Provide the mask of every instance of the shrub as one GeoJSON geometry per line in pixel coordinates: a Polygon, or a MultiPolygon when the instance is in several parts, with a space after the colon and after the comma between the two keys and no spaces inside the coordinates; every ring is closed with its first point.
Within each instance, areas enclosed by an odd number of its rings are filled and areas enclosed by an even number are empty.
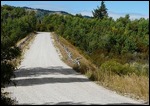
{"type": "Polygon", "coordinates": [[[130,64],[130,68],[132,68],[133,69],[135,74],[139,76],[140,75],[148,76],[149,74],[149,65],[147,64],[141,64],[137,62],[132,63],[130,64]]]}
{"type": "Polygon", "coordinates": [[[93,71],[95,72],[92,72],[89,78],[89,79],[93,81],[97,81],[98,79],[98,73],[99,75],[98,71],[93,71]]]}
{"type": "Polygon", "coordinates": [[[123,65],[119,63],[114,60],[109,60],[111,61],[107,61],[101,65],[101,69],[100,67],[101,71],[107,72],[105,71],[110,71],[116,74],[121,75],[127,75],[133,72],[127,65],[123,65]]]}
{"type": "Polygon", "coordinates": [[[88,69],[88,67],[84,64],[81,63],[80,66],[76,65],[72,66],[74,67],[72,68],[78,72],[82,73],[83,74],[87,73],[88,69]]]}

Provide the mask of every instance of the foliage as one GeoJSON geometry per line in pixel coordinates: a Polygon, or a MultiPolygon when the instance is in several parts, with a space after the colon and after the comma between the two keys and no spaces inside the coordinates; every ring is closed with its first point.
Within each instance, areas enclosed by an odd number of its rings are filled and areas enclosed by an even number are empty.
{"type": "Polygon", "coordinates": [[[133,73],[133,71],[131,71],[131,70],[128,66],[124,65],[121,64],[113,60],[109,60],[111,61],[107,61],[101,65],[101,70],[99,71],[110,71],[116,74],[121,75],[130,75],[128,74],[133,73]]]}
{"type": "Polygon", "coordinates": [[[113,59],[111,58],[115,58],[119,60],[121,60],[117,62],[125,64],[127,62],[133,62],[132,58],[139,61],[138,55],[131,55],[134,54],[143,54],[144,58],[143,56],[140,61],[143,59],[147,60],[149,55],[149,20],[143,18],[134,20],[130,20],[130,17],[128,13],[125,17],[121,17],[115,21],[110,17],[104,18],[100,20],[95,19],[97,18],[88,19],[83,17],[81,19],[80,15],[72,16],[66,16],[54,14],[52,15],[46,15],[41,21],[41,25],[40,23],[38,24],[42,26],[41,31],[54,31],[59,35],[70,41],[73,45],[78,47],[83,51],[90,56],[93,61],[93,63],[100,67],[103,62],[113,59]]]}
{"type": "Polygon", "coordinates": [[[93,11],[92,11],[94,18],[104,19],[102,18],[107,17],[108,17],[107,9],[104,3],[104,0],[103,2],[102,0],[101,5],[100,7],[96,7],[98,8],[96,9],[93,11]]]}
{"type": "Polygon", "coordinates": [[[105,72],[107,71],[109,73],[110,70],[111,74],[114,73],[118,75],[132,75],[130,74],[134,73],[138,76],[141,75],[148,76],[148,71],[149,73],[148,66],[149,65],[145,65],[135,62],[131,64],[130,62],[130,64],[126,63],[127,64],[122,64],[114,60],[110,60],[105,62],[101,65],[100,70],[100,71],[105,72]]]}
{"type": "Polygon", "coordinates": [[[1,16],[1,36],[1,71],[2,72],[1,77],[1,85],[2,87],[9,82],[10,82],[10,79],[13,74],[13,69],[14,71],[15,66],[12,66],[10,62],[8,62],[15,58],[19,55],[20,55],[20,51],[19,48],[15,47],[16,42],[25,37],[28,33],[32,32],[35,28],[36,20],[35,13],[33,12],[26,12],[25,9],[18,7],[14,7],[6,5],[2,5],[4,6],[1,6],[2,11],[1,16]]]}
{"type": "MultiPolygon", "coordinates": [[[[8,84],[12,82],[11,79],[13,77],[15,77],[14,72],[16,66],[12,65],[11,61],[16,58],[16,57],[20,55],[21,52],[19,48],[15,46],[18,41],[23,38],[29,33],[35,30],[36,20],[35,13],[33,12],[26,12],[25,9],[19,7],[15,7],[6,5],[2,5],[4,6],[1,6],[1,43],[1,88],[3,88],[8,84]]],[[[11,99],[6,97],[4,96],[6,95],[1,94],[1,102],[4,104],[12,104],[11,99]]]]}

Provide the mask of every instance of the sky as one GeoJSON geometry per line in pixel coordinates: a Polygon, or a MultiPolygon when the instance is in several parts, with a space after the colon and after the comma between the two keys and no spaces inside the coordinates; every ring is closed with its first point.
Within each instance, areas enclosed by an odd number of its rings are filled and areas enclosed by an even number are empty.
{"type": "MultiPolygon", "coordinates": [[[[97,6],[99,6],[101,5],[101,1],[1,1],[1,5],[7,4],[7,5],[23,7],[24,6],[33,8],[37,8],[49,10],[56,11],[65,11],[72,14],[79,14],[81,13],[82,15],[93,16],[92,13],[93,10],[97,8],[97,6]]],[[[142,17],[145,18],[149,18],[149,1],[105,1],[105,3],[108,13],[109,16],[114,18],[115,19],[120,18],[118,17],[123,17],[127,14],[131,15],[130,16],[130,19],[138,19],[142,17]]]]}

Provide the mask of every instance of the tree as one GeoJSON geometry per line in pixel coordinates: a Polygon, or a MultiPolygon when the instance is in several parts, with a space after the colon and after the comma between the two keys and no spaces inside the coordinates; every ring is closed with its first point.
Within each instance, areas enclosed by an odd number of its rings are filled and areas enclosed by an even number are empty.
{"type": "Polygon", "coordinates": [[[93,11],[92,11],[94,18],[104,19],[102,18],[107,17],[108,17],[108,15],[107,10],[108,10],[105,5],[103,0],[101,3],[101,6],[96,9],[93,11]]]}
{"type": "MultiPolygon", "coordinates": [[[[29,35],[29,33],[34,31],[35,26],[37,22],[36,21],[36,15],[34,12],[30,11],[31,12],[25,11],[25,9],[24,8],[16,7],[5,5],[0,7],[4,11],[1,11],[1,91],[5,88],[7,84],[13,83],[15,84],[12,79],[15,75],[14,72],[16,68],[17,68],[15,63],[14,62],[14,61],[17,57],[21,55],[21,49],[15,46],[18,41],[28,35],[29,35]]],[[[13,100],[11,98],[7,97],[5,91],[1,92],[1,102],[4,105],[10,105],[14,104],[13,100]]]]}
{"type": "Polygon", "coordinates": [[[80,14],[77,14],[74,16],[82,18],[84,17],[80,14]]]}

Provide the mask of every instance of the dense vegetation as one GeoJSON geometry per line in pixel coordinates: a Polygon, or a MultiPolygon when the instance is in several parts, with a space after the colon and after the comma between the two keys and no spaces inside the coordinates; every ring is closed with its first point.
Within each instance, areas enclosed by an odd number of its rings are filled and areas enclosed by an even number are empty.
{"type": "Polygon", "coordinates": [[[59,35],[67,39],[74,45],[78,47],[90,56],[93,61],[97,66],[101,66],[101,64],[107,60],[112,59],[117,59],[117,61],[123,64],[128,63],[134,61],[144,63],[142,62],[146,62],[143,60],[148,60],[149,52],[149,20],[143,18],[134,20],[130,20],[128,15],[124,16],[126,17],[121,17],[115,21],[111,18],[97,19],[89,19],[72,16],[52,15],[48,15],[43,18],[41,25],[41,30],[48,31],[54,31],[59,35]]]}
{"type": "Polygon", "coordinates": [[[54,15],[46,16],[43,19],[41,25],[43,25],[43,31],[53,31],[64,38],[71,42],[74,46],[79,48],[84,54],[88,55],[93,63],[98,67],[94,70],[87,68],[86,63],[81,63],[81,67],[75,67],[76,70],[87,75],[90,79],[96,81],[102,85],[118,92],[124,95],[128,95],[134,98],[139,99],[139,98],[148,101],[149,99],[149,60],[149,19],[145,19],[143,18],[134,20],[130,20],[129,15],[127,15],[116,20],[111,19],[113,18],[106,17],[102,19],[96,19],[94,18],[90,19],[84,18],[80,15],[73,16],[54,15]]]}
{"type": "MultiPolygon", "coordinates": [[[[15,70],[15,66],[11,63],[11,59],[12,60],[18,56],[19,56],[21,51],[20,50],[19,48],[15,46],[17,42],[18,41],[23,38],[29,33],[34,31],[35,30],[36,18],[34,12],[26,12],[25,9],[17,7],[7,6],[8,5],[4,5],[2,6],[1,7],[1,88],[4,88],[7,83],[8,85],[11,81],[10,78],[14,76],[14,75],[13,71],[15,70]]],[[[7,99],[4,95],[5,94],[1,94],[1,103],[3,104],[7,104],[9,100],[9,104],[11,101],[11,99],[7,99]]]]}

